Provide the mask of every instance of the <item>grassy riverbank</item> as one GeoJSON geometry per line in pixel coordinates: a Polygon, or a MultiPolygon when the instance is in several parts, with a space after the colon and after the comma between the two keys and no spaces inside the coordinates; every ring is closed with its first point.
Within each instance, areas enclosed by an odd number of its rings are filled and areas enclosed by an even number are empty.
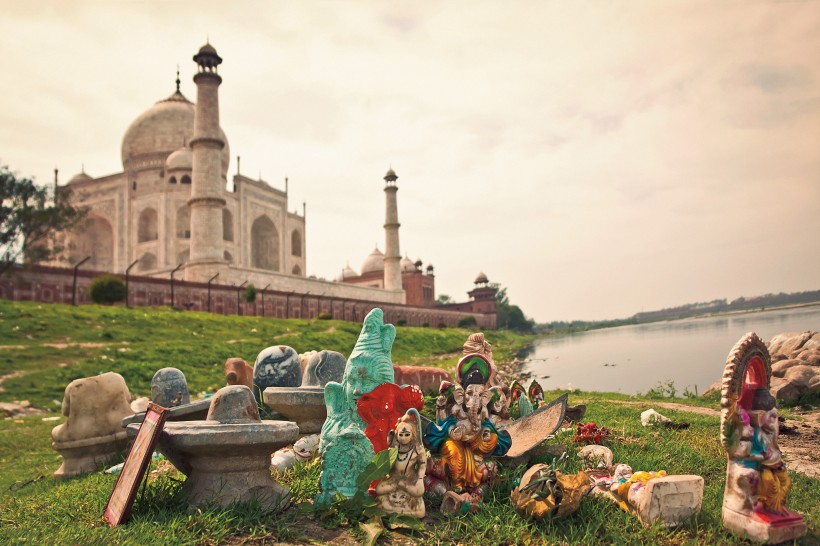
{"type": "MultiPolygon", "coordinates": [[[[149,482],[136,497],[131,523],[111,530],[100,517],[116,478],[99,472],[64,481],[52,478],[61,458],[50,447],[50,429],[61,421],[42,421],[58,415],[63,388],[72,379],[111,370],[122,373],[134,395],[149,394],[151,374],[162,366],[175,366],[185,371],[193,392],[214,389],[223,383],[222,364],[227,356],[239,356],[252,362],[257,352],[270,344],[288,344],[300,351],[325,348],[349,354],[360,325],[340,322],[280,320],[143,309],[54,306],[0,301],[0,370],[0,375],[23,372],[4,381],[1,401],[27,399],[50,413],[0,421],[0,544],[233,544],[318,543],[353,544],[359,537],[354,526],[319,520],[292,507],[282,514],[267,514],[250,504],[226,510],[188,510],[182,491],[182,476],[166,465],[153,463],[149,482]]],[[[570,404],[585,403],[588,407],[586,419],[609,427],[616,461],[627,462],[636,469],[664,469],[671,473],[699,473],[706,481],[702,514],[689,526],[672,532],[658,527],[646,529],[633,518],[605,500],[585,498],[578,513],[562,521],[532,523],[519,517],[509,503],[509,492],[523,468],[506,468],[477,514],[447,519],[439,515],[435,499],[429,499],[424,533],[391,532],[379,543],[481,544],[737,544],[739,539],[722,528],[720,516],[726,461],[718,440],[718,419],[715,415],[670,409],[658,410],[674,420],[690,422],[690,429],[679,431],[641,427],[639,413],[659,402],[655,399],[604,393],[572,393],[570,404]]],[[[399,328],[393,354],[398,364],[453,365],[468,331],[399,328]]],[[[820,481],[795,473],[790,508],[806,513],[810,534],[801,544],[820,543],[820,481]]],[[[316,493],[319,469],[315,462],[278,477],[290,487],[295,502],[310,501],[316,493]]],[[[488,332],[498,360],[508,359],[531,338],[501,332],[488,332]]],[[[564,443],[574,454],[571,431],[565,431],[548,444],[564,443]]],[[[715,407],[715,402],[678,400],[681,404],[715,407]]],[[[579,465],[571,456],[564,470],[575,471],[579,465]]]]}

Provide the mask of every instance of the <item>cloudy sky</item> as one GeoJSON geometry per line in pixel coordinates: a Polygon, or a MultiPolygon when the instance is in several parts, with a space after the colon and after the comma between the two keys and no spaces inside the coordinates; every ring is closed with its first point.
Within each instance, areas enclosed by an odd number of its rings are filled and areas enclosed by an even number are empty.
{"type": "Polygon", "coordinates": [[[224,59],[220,92],[221,124],[246,176],[262,177],[281,189],[290,178],[291,210],[307,202],[308,273],[333,279],[347,262],[356,270],[375,245],[384,250],[383,174],[392,165],[398,174],[402,253],[436,267],[437,291],[463,301],[478,271],[507,288],[512,301],[537,321],[614,318],[689,302],[820,288],[820,1],[631,2],[462,2],[74,1],[0,1],[3,17],[0,101],[0,161],[21,174],[49,183],[56,165],[64,182],[81,169],[95,177],[121,171],[120,143],[128,124],[144,110],[173,92],[176,66],[180,65],[183,94],[195,101],[193,54],[208,38],[224,59]]]}

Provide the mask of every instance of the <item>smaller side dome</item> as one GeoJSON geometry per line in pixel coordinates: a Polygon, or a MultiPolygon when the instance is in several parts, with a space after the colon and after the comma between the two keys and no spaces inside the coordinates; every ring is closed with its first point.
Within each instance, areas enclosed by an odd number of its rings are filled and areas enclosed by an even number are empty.
{"type": "Polygon", "coordinates": [[[349,263],[348,265],[346,265],[342,272],[342,279],[352,278],[353,277],[357,277],[358,273],[350,267],[349,263]]]}
{"type": "Polygon", "coordinates": [[[376,247],[372,253],[366,258],[362,265],[361,270],[362,275],[372,272],[380,271],[384,271],[384,254],[376,247]]]}
{"type": "Polygon", "coordinates": [[[480,272],[473,283],[477,284],[489,283],[487,276],[482,272],[480,272]]]}
{"type": "Polygon", "coordinates": [[[82,171],[74,176],[69,180],[68,184],[79,183],[93,180],[94,179],[83,171],[82,171]]]}
{"type": "Polygon", "coordinates": [[[396,181],[398,177],[395,172],[391,166],[387,172],[384,177],[384,180],[388,182],[394,182],[396,181]]]}
{"type": "Polygon", "coordinates": [[[171,153],[166,160],[166,169],[170,171],[173,170],[192,170],[192,151],[188,148],[181,148],[171,153]]]}
{"type": "Polygon", "coordinates": [[[400,267],[401,271],[415,271],[415,266],[412,260],[407,257],[406,255],[400,262],[400,267]]]}

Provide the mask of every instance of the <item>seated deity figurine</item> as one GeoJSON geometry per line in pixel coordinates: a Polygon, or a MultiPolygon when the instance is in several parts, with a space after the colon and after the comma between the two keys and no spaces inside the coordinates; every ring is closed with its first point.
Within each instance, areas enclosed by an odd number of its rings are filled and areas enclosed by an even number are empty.
{"type": "Polygon", "coordinates": [[[770,356],[765,345],[755,333],[747,333],[733,348],[728,357],[723,376],[721,407],[721,442],[728,455],[727,474],[723,506],[723,521],[725,526],[734,532],[765,543],[776,543],[795,539],[805,534],[807,528],[803,516],[785,509],[791,482],[777,443],[779,429],[776,402],[769,390],[771,374],[770,356]]]}
{"type": "Polygon", "coordinates": [[[392,325],[383,323],[383,312],[376,307],[365,317],[362,330],[345,367],[342,383],[328,382],[324,389],[325,404],[327,408],[327,417],[321,430],[319,450],[322,462],[322,472],[320,478],[320,491],[316,498],[316,505],[329,505],[338,493],[349,498],[354,496],[357,490],[357,478],[374,457],[374,447],[365,433],[366,424],[358,413],[357,404],[362,396],[384,383],[392,383],[394,379],[391,351],[396,332],[392,325]]]}
{"type": "Polygon", "coordinates": [[[457,366],[458,385],[443,381],[437,403],[436,422],[428,426],[424,439],[433,456],[428,463],[428,469],[425,481],[426,490],[457,501],[442,503],[442,510],[464,512],[472,510],[480,501],[490,481],[497,473],[496,463],[490,457],[503,455],[510,449],[511,441],[509,433],[498,429],[490,418],[490,408],[497,400],[499,392],[490,388],[489,382],[494,373],[494,366],[484,354],[475,353],[464,356],[457,366]]]}
{"type": "Polygon", "coordinates": [[[425,517],[424,492],[424,478],[427,466],[427,453],[422,442],[420,418],[417,410],[411,408],[404,416],[399,419],[394,430],[388,433],[388,447],[397,449],[397,457],[388,476],[379,482],[375,489],[378,504],[385,512],[411,515],[420,518],[425,517]]]}

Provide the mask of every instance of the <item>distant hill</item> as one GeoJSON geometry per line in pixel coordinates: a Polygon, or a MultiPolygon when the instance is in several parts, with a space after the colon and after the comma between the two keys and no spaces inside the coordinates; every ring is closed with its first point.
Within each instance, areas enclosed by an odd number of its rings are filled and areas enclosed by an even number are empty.
{"type": "Polygon", "coordinates": [[[692,303],[653,311],[639,312],[628,318],[599,321],[585,321],[581,320],[567,321],[554,321],[549,323],[537,325],[537,331],[564,330],[573,331],[612,327],[623,325],[662,321],[704,315],[740,311],[757,310],[774,307],[812,303],[820,303],[820,290],[790,293],[767,294],[748,298],[740,297],[730,302],[726,298],[707,302],[692,303]]]}

